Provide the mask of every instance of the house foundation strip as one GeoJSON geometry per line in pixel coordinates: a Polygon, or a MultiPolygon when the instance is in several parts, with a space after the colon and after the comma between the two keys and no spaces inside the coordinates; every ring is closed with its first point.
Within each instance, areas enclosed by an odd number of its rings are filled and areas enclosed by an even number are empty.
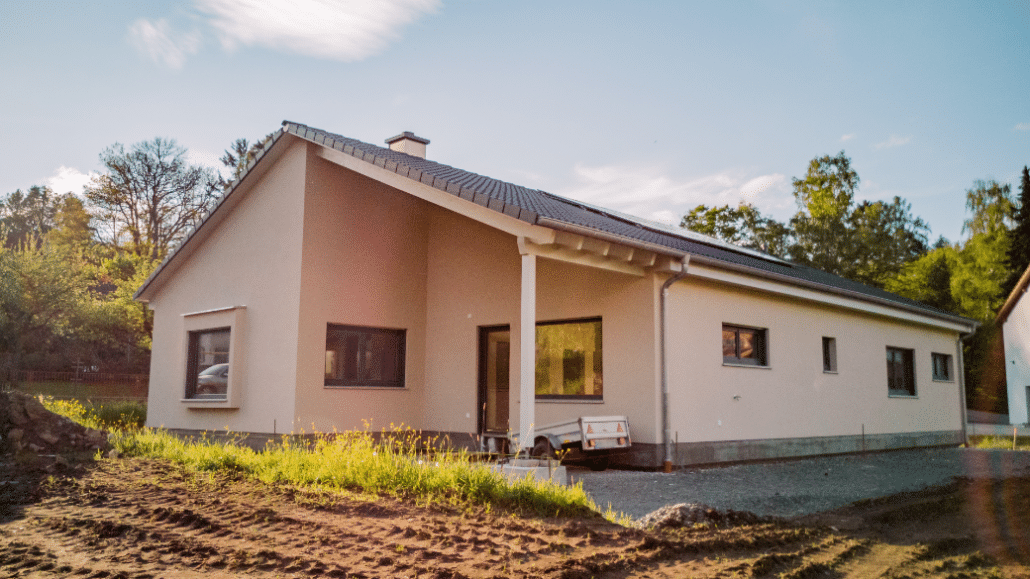
{"type": "Polygon", "coordinates": [[[520,335],[520,427],[519,432],[523,434],[518,441],[519,449],[531,449],[534,444],[533,428],[535,421],[536,309],[536,256],[525,250],[525,238],[519,237],[519,245],[521,254],[521,298],[520,335]]]}

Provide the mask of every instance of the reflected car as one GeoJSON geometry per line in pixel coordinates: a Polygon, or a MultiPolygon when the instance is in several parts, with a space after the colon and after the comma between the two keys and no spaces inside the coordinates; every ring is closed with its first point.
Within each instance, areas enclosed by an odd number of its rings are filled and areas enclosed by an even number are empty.
{"type": "Polygon", "coordinates": [[[213,365],[199,373],[197,377],[197,384],[196,393],[197,397],[221,397],[226,395],[227,391],[227,380],[229,368],[229,364],[224,363],[213,365]]]}

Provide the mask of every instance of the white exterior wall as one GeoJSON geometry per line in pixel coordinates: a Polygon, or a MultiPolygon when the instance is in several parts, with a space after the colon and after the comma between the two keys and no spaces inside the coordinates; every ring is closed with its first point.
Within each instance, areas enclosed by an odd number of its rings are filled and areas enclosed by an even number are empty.
{"type": "Polygon", "coordinates": [[[862,435],[863,426],[866,435],[912,432],[956,431],[962,429],[956,346],[957,333],[763,293],[719,283],[689,278],[672,286],[668,304],[669,367],[671,427],[681,442],[695,442],[862,435]],[[721,332],[723,324],[767,328],[768,368],[723,366],[721,332]],[[890,397],[887,391],[886,346],[914,349],[916,397],[890,397]],[[932,380],[931,352],[952,355],[953,380],[945,383],[932,380]],[[823,336],[836,338],[838,373],[823,372],[822,343],[823,336]]]}
{"type": "Polygon", "coordinates": [[[297,361],[295,431],[362,429],[367,422],[373,430],[402,425],[421,428],[425,378],[427,210],[428,204],[407,194],[333,164],[312,154],[308,158],[309,178],[307,182],[299,339],[293,355],[297,361]],[[327,323],[406,330],[405,388],[325,387],[325,354],[327,323]]]}
{"type": "MultiPolygon", "coordinates": [[[[223,221],[205,225],[206,239],[192,239],[189,254],[179,254],[169,266],[177,268],[163,273],[149,306],[155,311],[147,426],[171,428],[267,432],[288,430],[293,416],[292,388],[296,378],[297,320],[300,292],[301,240],[304,207],[305,145],[297,141],[288,147],[260,179],[251,176],[251,190],[236,190],[234,206],[228,208],[223,221]],[[246,307],[241,335],[234,336],[234,343],[242,347],[231,355],[246,359],[246,363],[231,366],[231,380],[241,385],[238,408],[197,408],[183,402],[186,369],[187,321],[195,330],[199,315],[184,319],[183,314],[242,305],[246,307]]],[[[212,316],[212,323],[223,325],[218,316],[212,316]]]]}
{"type": "Polygon", "coordinates": [[[1027,389],[1030,388],[1030,300],[1025,299],[1025,293],[1011,310],[1003,325],[1005,372],[1006,377],[1010,425],[1015,425],[1029,423],[1027,389]]]}

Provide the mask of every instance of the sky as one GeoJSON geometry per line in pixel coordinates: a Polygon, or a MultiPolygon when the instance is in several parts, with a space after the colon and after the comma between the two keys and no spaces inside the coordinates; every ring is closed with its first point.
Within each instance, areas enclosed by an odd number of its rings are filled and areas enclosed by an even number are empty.
{"type": "Polygon", "coordinates": [[[796,211],[791,179],[803,176],[811,159],[844,151],[860,177],[857,200],[904,198],[932,229],[930,239],[962,240],[966,191],[979,179],[1011,183],[1015,193],[1022,168],[1030,163],[1030,1],[784,1],[664,2],[428,0],[194,0],[93,2],[0,0],[0,195],[39,184],[77,193],[101,169],[100,154],[109,146],[167,137],[188,148],[192,162],[219,167],[218,158],[236,138],[259,139],[290,120],[375,144],[406,130],[431,140],[427,158],[470,171],[671,224],[695,206],[752,203],[764,213],[785,221],[796,211]]]}

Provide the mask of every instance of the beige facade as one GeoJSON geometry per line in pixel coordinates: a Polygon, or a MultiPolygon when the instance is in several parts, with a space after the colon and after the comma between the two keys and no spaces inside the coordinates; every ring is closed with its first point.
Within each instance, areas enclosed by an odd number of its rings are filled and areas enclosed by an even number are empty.
{"type": "MultiPolygon", "coordinates": [[[[518,430],[523,416],[520,389],[535,379],[521,374],[522,306],[530,303],[537,323],[600,319],[600,349],[585,356],[586,378],[603,385],[603,396],[535,401],[530,423],[543,424],[592,415],[625,415],[630,419],[637,465],[661,464],[662,426],[660,347],[660,287],[679,265],[666,255],[535,226],[289,135],[275,147],[139,296],[156,311],[148,425],[191,430],[223,430],[277,434],[400,426],[473,438],[481,429],[482,411],[480,342],[485,328],[509,330],[508,389],[491,390],[490,399],[506,396],[510,430],[518,430]],[[335,324],[404,332],[403,386],[330,386],[326,377],[327,328],[335,324]],[[209,328],[231,328],[229,396],[218,400],[197,400],[185,396],[189,333],[209,328]],[[522,283],[534,281],[535,299],[528,299],[522,283]]],[[[695,263],[668,293],[669,430],[681,444],[936,433],[954,434],[962,429],[960,382],[931,379],[930,353],[959,357],[956,342],[962,326],[911,313],[695,263]],[[725,365],[720,338],[724,323],[763,329],[768,339],[768,361],[762,368],[725,365]],[[915,396],[888,396],[885,349],[892,346],[914,351],[915,396]],[[836,372],[823,371],[822,337],[836,338],[836,372]]],[[[716,453],[712,461],[745,456],[716,453]]],[[[681,463],[697,461],[689,447],[681,463]]],[[[558,365],[537,372],[563,372],[558,365]]]]}

